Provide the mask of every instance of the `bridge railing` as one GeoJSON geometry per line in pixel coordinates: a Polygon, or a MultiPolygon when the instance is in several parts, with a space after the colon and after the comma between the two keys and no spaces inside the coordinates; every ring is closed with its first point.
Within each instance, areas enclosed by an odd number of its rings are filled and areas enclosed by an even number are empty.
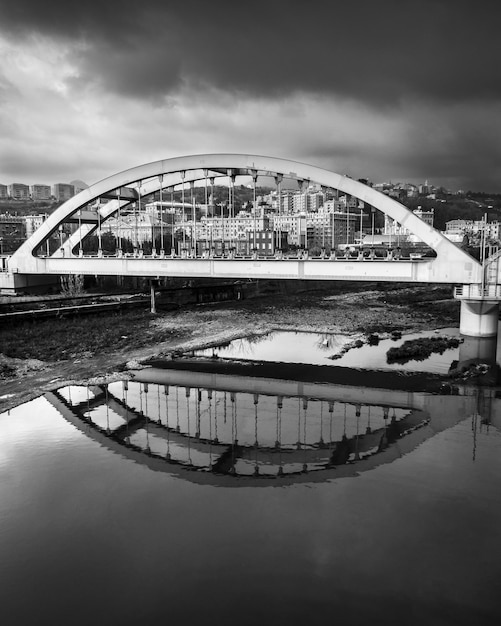
{"type": "MultiPolygon", "coordinates": [[[[242,254],[231,251],[220,253],[208,251],[198,254],[188,251],[172,252],[158,252],[144,253],[141,249],[134,252],[108,252],[100,251],[88,253],[81,252],[76,255],[57,257],[53,258],[101,258],[148,259],[221,259],[248,260],[252,259],[259,260],[314,260],[354,262],[359,261],[367,262],[376,261],[394,261],[417,262],[430,261],[433,257],[395,255],[390,252],[383,255],[375,254],[349,254],[336,252],[317,254],[312,254],[305,250],[289,252],[276,251],[270,254],[255,253],[251,254],[242,254]]],[[[38,258],[47,258],[45,254],[40,254],[38,258]]]]}
{"type": "Polygon", "coordinates": [[[471,284],[467,285],[459,285],[455,287],[454,297],[458,299],[481,299],[485,298],[492,299],[497,299],[501,300],[501,285],[494,284],[481,286],[481,284],[471,284]]]}

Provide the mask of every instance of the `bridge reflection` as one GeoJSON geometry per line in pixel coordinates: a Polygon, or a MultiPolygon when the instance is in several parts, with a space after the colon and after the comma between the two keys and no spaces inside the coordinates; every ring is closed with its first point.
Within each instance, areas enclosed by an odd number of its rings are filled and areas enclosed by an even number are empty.
{"type": "Polygon", "coordinates": [[[248,485],[285,485],[297,482],[313,482],[354,475],[401,457],[435,434],[471,417],[476,430],[488,424],[500,425],[501,407],[493,389],[465,388],[456,395],[444,395],[321,384],[152,368],[135,373],[135,380],[100,385],[70,386],[45,394],[47,398],[63,417],[104,446],[153,470],[169,472],[198,483],[229,486],[244,483],[248,485]]]}

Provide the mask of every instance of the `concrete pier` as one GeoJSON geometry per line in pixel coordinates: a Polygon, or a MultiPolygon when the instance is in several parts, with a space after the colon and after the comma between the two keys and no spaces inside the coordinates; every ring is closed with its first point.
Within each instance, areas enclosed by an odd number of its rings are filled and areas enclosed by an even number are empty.
{"type": "Polygon", "coordinates": [[[465,364],[476,362],[481,362],[491,364],[495,364],[497,355],[497,344],[498,340],[496,336],[486,337],[480,337],[464,336],[464,340],[459,349],[459,362],[465,364]]]}
{"type": "Polygon", "coordinates": [[[498,332],[499,310],[499,301],[476,299],[461,299],[460,324],[460,334],[473,337],[496,337],[498,332]]]}

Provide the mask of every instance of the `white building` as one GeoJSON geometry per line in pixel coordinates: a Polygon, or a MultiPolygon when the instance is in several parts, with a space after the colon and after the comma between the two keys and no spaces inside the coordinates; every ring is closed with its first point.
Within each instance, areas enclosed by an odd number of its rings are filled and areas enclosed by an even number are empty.
{"type": "Polygon", "coordinates": [[[135,214],[131,213],[107,219],[103,226],[103,230],[114,234],[116,238],[130,240],[133,245],[139,246],[148,241],[154,241],[155,237],[159,230],[160,226],[158,220],[150,214],[142,212],[135,214]]]}
{"type": "Polygon", "coordinates": [[[465,234],[466,234],[463,230],[459,229],[453,230],[455,229],[449,229],[444,232],[443,235],[453,243],[457,244],[461,244],[464,240],[465,234]]]}
{"type": "MultiPolygon", "coordinates": [[[[294,197],[295,193],[291,190],[282,190],[280,197],[280,213],[286,215],[291,215],[294,211],[294,197]]],[[[277,202],[278,205],[278,199],[277,202]]]]}
{"type": "Polygon", "coordinates": [[[269,225],[269,218],[256,215],[252,215],[248,212],[240,211],[235,217],[229,218],[214,217],[202,216],[200,221],[195,222],[195,229],[193,232],[193,220],[178,224],[178,230],[184,230],[190,237],[192,232],[197,240],[214,241],[243,240],[248,238],[248,234],[254,232],[263,231],[267,229],[269,225]]]}
{"type": "Polygon", "coordinates": [[[501,230],[501,223],[498,221],[492,221],[494,222],[487,223],[488,231],[489,236],[493,239],[497,241],[501,240],[500,239],[501,230]]]}
{"type": "Polygon", "coordinates": [[[446,233],[454,231],[460,231],[464,234],[473,232],[474,221],[472,220],[454,219],[456,220],[451,220],[446,223],[446,233]]]}
{"type": "MultiPolygon", "coordinates": [[[[311,211],[317,211],[325,203],[325,194],[321,191],[308,188],[308,189],[304,191],[282,190],[280,198],[280,213],[285,215],[297,213],[303,213],[311,211]]],[[[272,203],[272,206],[278,208],[278,199],[272,203]]]]}
{"type": "Polygon", "coordinates": [[[41,215],[34,215],[24,216],[26,227],[26,237],[29,238],[43,223],[47,219],[48,215],[46,213],[41,215]]]}
{"type": "Polygon", "coordinates": [[[306,242],[307,227],[306,220],[306,215],[304,214],[274,215],[271,219],[272,227],[275,232],[288,232],[288,243],[291,245],[304,246],[306,242]]]}
{"type": "MultiPolygon", "coordinates": [[[[384,219],[384,235],[391,235],[395,237],[405,237],[414,242],[421,241],[418,237],[411,233],[408,229],[385,214],[384,219]]],[[[422,210],[420,207],[412,212],[423,221],[430,226],[433,227],[434,217],[434,209],[427,211],[422,210]]]]}
{"type": "Polygon", "coordinates": [[[334,199],[330,199],[324,202],[324,203],[318,210],[319,213],[327,213],[342,212],[346,212],[346,203],[339,200],[334,199]]]}

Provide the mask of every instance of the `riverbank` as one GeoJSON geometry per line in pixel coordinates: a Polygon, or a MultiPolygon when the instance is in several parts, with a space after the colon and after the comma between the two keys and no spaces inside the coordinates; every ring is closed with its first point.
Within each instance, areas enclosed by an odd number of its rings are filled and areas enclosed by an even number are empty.
{"type": "Polygon", "coordinates": [[[147,359],[167,357],[196,349],[214,346],[236,338],[277,330],[288,330],[345,334],[348,342],[356,338],[363,340],[372,333],[386,333],[396,330],[406,333],[424,329],[458,326],[460,304],[452,298],[452,288],[423,286],[411,287],[386,286],[381,290],[367,289],[361,285],[350,291],[342,291],[338,285],[330,285],[324,289],[292,294],[268,294],[250,300],[187,306],[175,311],[160,311],[156,316],[144,311],[132,311],[115,314],[30,322],[3,328],[0,334],[0,412],[50,390],[72,382],[80,382],[99,375],[112,375],[125,370],[128,362],[140,363],[147,359]]]}

